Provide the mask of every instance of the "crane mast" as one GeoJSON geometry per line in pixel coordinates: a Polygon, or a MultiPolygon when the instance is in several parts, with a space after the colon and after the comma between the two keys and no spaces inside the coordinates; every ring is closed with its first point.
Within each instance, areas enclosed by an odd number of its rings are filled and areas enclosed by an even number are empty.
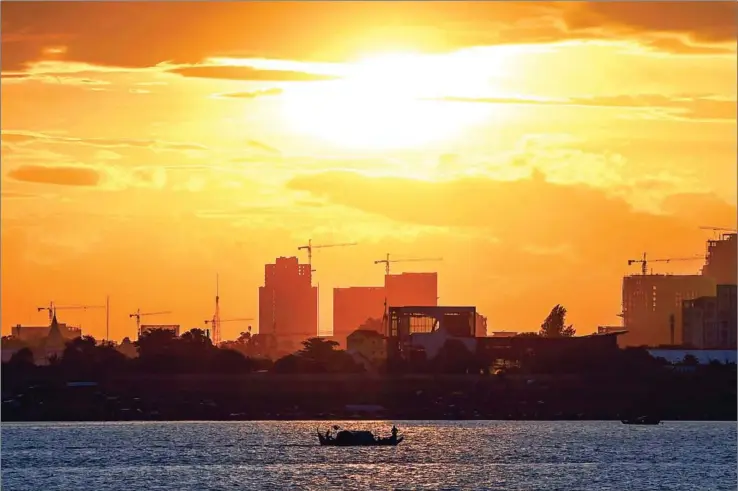
{"type": "MultiPolygon", "coordinates": [[[[312,257],[313,249],[317,249],[338,247],[342,247],[358,245],[358,243],[356,242],[329,244],[315,245],[312,244],[312,239],[309,239],[307,245],[299,246],[297,250],[306,250],[308,257],[308,264],[311,275],[311,283],[312,281],[312,273],[316,271],[312,266],[312,257]]],[[[316,296],[316,325],[319,332],[320,329],[319,317],[320,312],[319,297],[320,299],[319,286],[318,282],[317,289],[318,287],[318,292],[316,296]]]]}

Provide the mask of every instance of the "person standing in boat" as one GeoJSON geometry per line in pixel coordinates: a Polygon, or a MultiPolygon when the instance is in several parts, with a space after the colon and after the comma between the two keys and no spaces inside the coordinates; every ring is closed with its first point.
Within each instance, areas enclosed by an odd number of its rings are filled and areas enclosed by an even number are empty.
{"type": "Polygon", "coordinates": [[[397,439],[398,430],[394,424],[391,431],[392,435],[392,439],[395,440],[397,439]]]}

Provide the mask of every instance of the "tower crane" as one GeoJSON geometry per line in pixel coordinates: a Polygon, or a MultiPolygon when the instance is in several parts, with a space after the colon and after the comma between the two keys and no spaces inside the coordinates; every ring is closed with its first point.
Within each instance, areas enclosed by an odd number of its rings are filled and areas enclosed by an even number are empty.
{"type": "Polygon", "coordinates": [[[379,260],[374,261],[375,264],[385,264],[385,274],[388,275],[390,274],[390,263],[407,262],[414,262],[437,261],[442,261],[443,259],[439,257],[435,258],[415,258],[399,259],[391,260],[388,252],[385,259],[379,260]]]}
{"type": "Polygon", "coordinates": [[[312,245],[312,239],[309,239],[307,245],[301,246],[298,247],[298,250],[307,250],[308,258],[308,263],[310,267],[311,272],[316,271],[312,269],[312,253],[313,249],[318,249],[336,247],[341,247],[359,245],[355,242],[347,243],[325,244],[321,245],[312,245]]]}
{"type": "Polygon", "coordinates": [[[37,307],[38,312],[45,310],[47,310],[49,317],[49,321],[52,322],[57,310],[69,310],[78,309],[85,310],[90,309],[105,308],[105,306],[91,305],[65,306],[56,306],[52,300],[49,304],[49,306],[37,307]]]}
{"type": "Polygon", "coordinates": [[[665,262],[667,263],[673,261],[686,261],[700,259],[704,259],[705,256],[698,256],[678,258],[654,259],[646,259],[646,252],[643,253],[643,258],[635,260],[633,259],[627,261],[629,266],[635,263],[640,263],[641,265],[642,274],[645,275],[647,274],[647,264],[651,262],[665,262]]]}
{"type": "Polygon", "coordinates": [[[136,322],[138,335],[139,339],[141,335],[140,322],[140,318],[143,316],[158,315],[169,314],[172,312],[168,311],[150,312],[144,313],[140,312],[140,307],[136,312],[129,314],[129,318],[136,317],[136,322]]]}

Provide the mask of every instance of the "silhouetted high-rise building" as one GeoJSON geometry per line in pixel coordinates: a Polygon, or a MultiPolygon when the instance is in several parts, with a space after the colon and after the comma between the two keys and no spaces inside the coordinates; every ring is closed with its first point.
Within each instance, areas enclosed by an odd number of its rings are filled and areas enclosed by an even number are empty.
{"type": "Polygon", "coordinates": [[[385,291],[388,307],[417,306],[438,306],[438,292],[437,273],[433,272],[431,273],[406,273],[385,275],[385,291]]]}
{"type": "Polygon", "coordinates": [[[702,271],[703,275],[711,277],[715,279],[716,284],[721,285],[736,285],[738,282],[738,234],[732,233],[730,234],[723,234],[721,238],[717,240],[709,240],[707,244],[707,252],[706,261],[702,271]]]}
{"type": "Polygon", "coordinates": [[[382,320],[384,312],[385,289],[381,287],[350,287],[346,288],[333,288],[333,338],[340,343],[343,348],[346,344],[346,339],[348,335],[359,328],[368,319],[382,320]]]}
{"type": "Polygon", "coordinates": [[[676,344],[682,343],[682,301],[705,296],[714,296],[716,290],[714,278],[702,275],[631,275],[623,278],[622,295],[623,324],[628,333],[623,336],[622,343],[626,346],[654,346],[670,344],[673,339],[676,344]]]}
{"type": "Polygon", "coordinates": [[[317,317],[318,299],[317,287],[312,287],[310,265],[300,264],[296,257],[279,257],[274,264],[265,264],[265,285],[259,288],[259,333],[270,336],[276,343],[279,349],[290,350],[299,349],[303,340],[318,335],[317,317]]]}

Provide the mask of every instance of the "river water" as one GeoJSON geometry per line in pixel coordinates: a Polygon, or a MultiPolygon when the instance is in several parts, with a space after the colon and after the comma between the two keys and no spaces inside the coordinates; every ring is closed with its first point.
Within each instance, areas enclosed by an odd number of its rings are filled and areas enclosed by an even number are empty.
{"type": "MultiPolygon", "coordinates": [[[[736,423],[668,422],[658,426],[629,426],[616,422],[536,422],[486,421],[444,422],[395,422],[406,439],[398,447],[356,448],[319,447],[315,433],[316,425],[327,430],[329,423],[303,422],[159,422],[2,424],[2,491],[23,490],[41,491],[60,490],[193,490],[248,489],[259,490],[314,489],[452,489],[529,490],[736,490],[736,423]]],[[[376,430],[389,435],[390,422],[350,422],[345,427],[376,430]]]]}

